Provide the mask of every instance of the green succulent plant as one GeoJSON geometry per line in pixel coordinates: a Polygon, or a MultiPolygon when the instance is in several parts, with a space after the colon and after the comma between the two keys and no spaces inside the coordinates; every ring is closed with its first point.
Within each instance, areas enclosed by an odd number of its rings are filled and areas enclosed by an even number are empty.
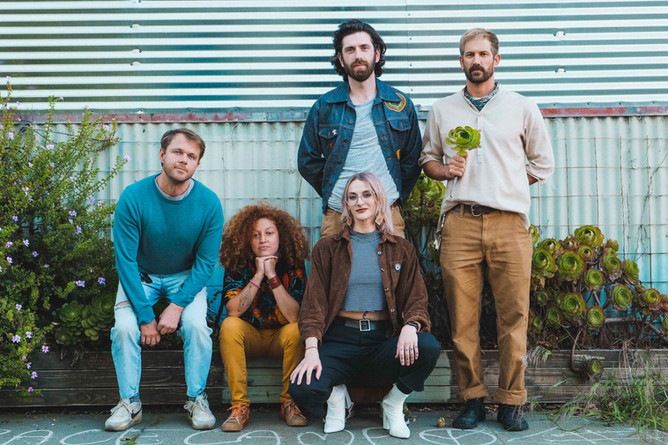
{"type": "Polygon", "coordinates": [[[446,144],[452,146],[456,149],[459,156],[467,156],[467,151],[474,149],[479,147],[481,137],[479,131],[469,126],[461,127],[461,126],[449,131],[448,135],[445,139],[446,144]]]}
{"type": "Polygon", "coordinates": [[[597,254],[596,250],[592,247],[588,245],[580,245],[580,246],[577,251],[580,256],[587,262],[591,262],[595,259],[597,254]]]}
{"type": "Polygon", "coordinates": [[[641,304],[645,307],[652,309],[656,309],[661,305],[662,301],[661,295],[657,289],[648,289],[643,292],[640,297],[641,304]]]}
{"type": "Polygon", "coordinates": [[[605,279],[602,272],[597,269],[591,268],[585,272],[583,281],[586,289],[590,291],[596,291],[600,290],[603,286],[605,279]]]}
{"type": "Polygon", "coordinates": [[[639,269],[636,261],[625,259],[622,264],[622,273],[625,281],[630,284],[634,284],[638,282],[639,278],[639,269]]]}
{"type": "Polygon", "coordinates": [[[622,273],[622,261],[615,255],[607,255],[602,258],[601,264],[601,268],[608,274],[609,278],[613,281],[620,277],[622,273]]]}
{"type": "Polygon", "coordinates": [[[561,243],[562,247],[566,250],[574,251],[578,251],[577,250],[580,244],[578,240],[572,235],[568,235],[561,243]]]}
{"type": "Polygon", "coordinates": [[[604,369],[602,362],[596,358],[592,358],[587,361],[584,368],[585,375],[591,379],[595,379],[599,378],[602,374],[604,369]]]}
{"type": "Polygon", "coordinates": [[[537,248],[542,249],[546,251],[555,258],[559,256],[562,253],[563,249],[560,243],[556,239],[548,238],[540,242],[539,241],[537,248]]]}
{"type": "Polygon", "coordinates": [[[534,314],[530,317],[530,324],[529,322],[530,329],[531,329],[539,333],[543,331],[544,329],[544,321],[541,317],[534,314]]]}
{"type": "Polygon", "coordinates": [[[583,258],[575,252],[567,251],[560,256],[556,261],[557,267],[557,275],[562,279],[568,281],[573,281],[579,278],[584,272],[586,267],[583,258]]]}
{"type": "Polygon", "coordinates": [[[532,256],[532,276],[539,278],[545,277],[549,278],[553,277],[558,268],[552,255],[548,251],[541,249],[535,249],[532,256]]]}
{"type": "Polygon", "coordinates": [[[601,245],[603,241],[603,235],[600,229],[597,227],[589,225],[585,225],[578,228],[574,230],[574,236],[582,246],[582,244],[588,245],[593,247],[597,247],[601,245]]]}
{"type": "Polygon", "coordinates": [[[545,322],[549,325],[556,326],[561,325],[562,319],[562,313],[560,309],[556,307],[552,306],[547,309],[545,316],[545,322]]]}
{"type": "Polygon", "coordinates": [[[544,306],[548,304],[550,300],[550,293],[549,291],[545,289],[540,289],[542,290],[536,291],[533,295],[534,299],[537,304],[541,306],[544,306]]]}
{"type": "Polygon", "coordinates": [[[616,284],[612,289],[610,293],[610,298],[615,309],[620,310],[625,310],[629,308],[632,303],[633,299],[633,294],[631,290],[625,285],[621,284],[616,284]]]}
{"type": "Polygon", "coordinates": [[[577,293],[567,293],[564,297],[561,303],[561,308],[564,314],[565,315],[570,318],[573,319],[577,317],[582,314],[586,307],[586,304],[581,294],[577,293]]]}
{"type": "Polygon", "coordinates": [[[603,249],[610,249],[615,251],[616,253],[619,249],[619,245],[617,241],[615,240],[608,239],[603,247],[605,248],[603,249]]]}
{"type": "Polygon", "coordinates": [[[539,239],[540,235],[540,232],[538,228],[532,224],[530,226],[530,231],[532,239],[532,244],[535,245],[539,239]]]}
{"type": "Polygon", "coordinates": [[[588,328],[593,329],[598,329],[604,325],[605,321],[605,314],[603,308],[600,306],[590,306],[587,310],[585,317],[585,321],[588,328]]]}

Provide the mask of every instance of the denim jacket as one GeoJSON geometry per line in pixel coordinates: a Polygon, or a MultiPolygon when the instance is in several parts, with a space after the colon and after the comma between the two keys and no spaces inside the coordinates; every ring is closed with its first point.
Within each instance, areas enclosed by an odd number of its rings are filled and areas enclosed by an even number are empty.
{"type": "MultiPolygon", "coordinates": [[[[343,168],[351,143],[356,120],[355,109],[349,97],[349,84],[345,82],[338,87],[321,96],[310,110],[304,128],[298,154],[298,167],[301,174],[323,199],[323,214],[326,210],[328,200],[343,168]]],[[[401,92],[376,79],[377,92],[372,109],[372,115],[379,143],[383,152],[389,171],[396,185],[402,201],[407,198],[416,182],[421,170],[418,164],[422,142],[416,113],[412,101],[401,92]]]]}

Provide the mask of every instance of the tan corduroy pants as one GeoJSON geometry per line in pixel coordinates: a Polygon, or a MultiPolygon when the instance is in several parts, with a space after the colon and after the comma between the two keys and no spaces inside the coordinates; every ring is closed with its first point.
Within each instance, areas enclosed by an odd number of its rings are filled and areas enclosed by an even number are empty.
{"type": "Polygon", "coordinates": [[[494,395],[494,402],[515,405],[525,404],[527,396],[524,384],[525,360],[526,352],[532,248],[531,236],[518,214],[510,212],[496,212],[474,217],[471,212],[454,210],[447,214],[444,226],[440,262],[451,324],[459,392],[458,397],[461,401],[488,396],[489,390],[484,382],[479,334],[483,280],[483,276],[486,266],[489,280],[494,297],[497,316],[498,345],[500,354],[500,370],[498,388],[494,395]]]}

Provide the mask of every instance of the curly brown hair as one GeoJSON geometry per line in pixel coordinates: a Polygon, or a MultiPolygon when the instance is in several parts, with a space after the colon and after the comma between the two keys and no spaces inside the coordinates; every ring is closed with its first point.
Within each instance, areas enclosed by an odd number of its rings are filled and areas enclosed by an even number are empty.
{"type": "Polygon", "coordinates": [[[267,218],[276,224],[279,235],[279,248],[277,254],[279,258],[284,259],[290,266],[301,265],[309,256],[309,244],[304,233],[304,229],[298,220],[285,211],[263,202],[256,205],[250,205],[243,208],[225,224],[219,256],[221,264],[227,269],[236,270],[254,262],[255,256],[251,248],[251,241],[252,231],[258,219],[267,218]]]}

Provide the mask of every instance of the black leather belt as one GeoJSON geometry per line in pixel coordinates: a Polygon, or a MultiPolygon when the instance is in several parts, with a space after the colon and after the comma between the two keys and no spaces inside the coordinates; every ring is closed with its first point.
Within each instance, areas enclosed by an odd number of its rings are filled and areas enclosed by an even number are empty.
{"type": "Polygon", "coordinates": [[[377,320],[361,319],[359,320],[342,317],[337,316],[334,321],[335,324],[343,325],[347,327],[358,329],[360,331],[365,332],[380,329],[385,329],[390,320],[377,320]]]}
{"type": "Polygon", "coordinates": [[[462,211],[465,213],[470,213],[474,216],[478,217],[484,215],[497,212],[501,212],[502,211],[494,208],[476,204],[473,205],[459,204],[452,209],[454,211],[462,211]]]}

